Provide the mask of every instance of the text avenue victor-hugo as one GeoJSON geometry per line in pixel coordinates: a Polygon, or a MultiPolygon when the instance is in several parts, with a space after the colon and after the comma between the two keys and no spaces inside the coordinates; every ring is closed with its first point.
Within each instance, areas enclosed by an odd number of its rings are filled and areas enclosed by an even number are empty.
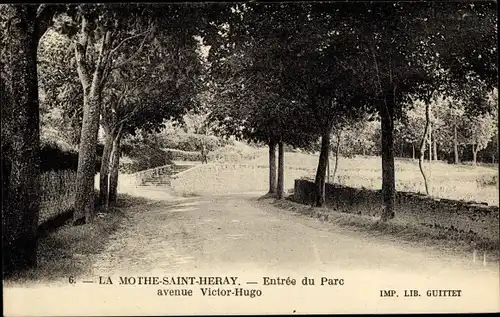
{"type": "Polygon", "coordinates": [[[262,296],[262,290],[253,288],[248,288],[248,284],[255,284],[261,286],[293,286],[297,285],[310,286],[316,285],[323,286],[340,286],[344,285],[344,278],[323,277],[317,278],[305,277],[297,280],[291,277],[262,277],[262,282],[258,281],[244,281],[240,282],[238,277],[234,276],[176,276],[172,277],[146,276],[122,276],[113,278],[104,276],[98,276],[98,284],[103,285],[127,285],[131,286],[136,285],[167,285],[175,288],[157,289],[157,296],[193,296],[193,289],[189,288],[176,288],[176,286],[188,286],[197,285],[202,286],[199,290],[202,296],[218,296],[227,297],[229,296],[254,298],[262,296]]]}

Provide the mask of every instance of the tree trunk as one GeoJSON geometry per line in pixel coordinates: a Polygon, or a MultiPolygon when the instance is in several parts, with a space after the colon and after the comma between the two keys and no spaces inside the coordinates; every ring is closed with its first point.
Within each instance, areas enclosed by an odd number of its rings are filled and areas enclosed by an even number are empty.
{"type": "Polygon", "coordinates": [[[480,148],[476,145],[475,147],[474,144],[472,144],[473,161],[473,165],[476,166],[477,164],[477,156],[478,150],[476,149],[480,148]]]}
{"type": "Polygon", "coordinates": [[[429,120],[429,138],[428,142],[429,150],[429,162],[428,169],[429,167],[428,182],[428,195],[432,195],[432,152],[433,154],[432,145],[433,141],[432,134],[433,132],[432,127],[431,114],[432,116],[431,108],[431,104],[429,104],[427,110],[428,114],[426,114],[426,119],[429,120]]]}
{"type": "Polygon", "coordinates": [[[315,180],[316,191],[316,195],[315,203],[316,207],[322,207],[325,202],[325,183],[326,169],[330,147],[330,140],[331,126],[330,126],[324,130],[322,136],[320,155],[315,180]]]}
{"type": "Polygon", "coordinates": [[[337,142],[336,146],[335,155],[335,162],[333,174],[332,177],[334,183],[338,167],[340,152],[340,140],[342,132],[342,130],[339,130],[337,137],[338,142],[337,142]]]}
{"type": "Polygon", "coordinates": [[[77,42],[75,42],[75,54],[77,67],[77,71],[83,90],[83,118],[80,137],[78,165],[76,178],[75,201],[73,217],[73,224],[76,225],[91,221],[94,214],[95,197],[94,188],[96,153],[101,107],[101,95],[103,84],[103,74],[110,42],[110,32],[106,31],[105,35],[101,38],[101,44],[98,57],[94,67],[94,71],[92,77],[88,70],[89,66],[86,57],[86,48],[92,39],[90,35],[90,24],[86,16],[82,16],[81,29],[77,42]]]}
{"type": "Polygon", "coordinates": [[[94,187],[94,183],[96,156],[96,149],[99,125],[100,99],[96,94],[92,94],[84,100],[84,110],[79,149],[77,174],[76,178],[75,203],[73,218],[73,224],[77,225],[85,223],[90,221],[94,213],[94,202],[95,198],[94,187]]]}
{"type": "Polygon", "coordinates": [[[434,161],[438,161],[437,145],[437,143],[435,138],[434,136],[433,143],[433,151],[434,161]]]}
{"type": "Polygon", "coordinates": [[[36,29],[36,14],[37,6],[31,5],[13,5],[8,8],[11,21],[10,27],[6,32],[9,38],[7,44],[9,58],[5,67],[7,79],[1,78],[2,86],[6,90],[2,92],[2,126],[2,177],[6,183],[5,194],[2,198],[2,245],[4,276],[13,272],[36,266],[37,231],[40,203],[40,150],[38,84],[37,79],[37,49],[38,39],[36,29]]]}
{"type": "Polygon", "coordinates": [[[276,194],[276,185],[277,187],[276,181],[277,177],[276,170],[276,142],[272,139],[269,143],[269,194],[276,194]]]}
{"type": "Polygon", "coordinates": [[[120,145],[122,134],[120,130],[113,141],[113,147],[111,157],[110,175],[109,180],[109,189],[108,206],[116,204],[117,198],[117,191],[119,172],[119,161],[121,153],[120,145]]]}
{"type": "Polygon", "coordinates": [[[412,158],[414,161],[415,157],[415,146],[416,145],[412,144],[412,158]]]}
{"type": "Polygon", "coordinates": [[[109,129],[105,129],[105,140],[103,152],[101,160],[100,177],[99,198],[99,202],[101,206],[105,206],[107,202],[108,193],[109,171],[111,154],[113,146],[114,135],[114,131],[109,129]]]}
{"type": "Polygon", "coordinates": [[[284,146],[283,141],[279,141],[278,146],[278,169],[277,190],[277,199],[281,199],[283,198],[284,190],[284,146]]]}
{"type": "Polygon", "coordinates": [[[454,128],[453,146],[454,150],[454,160],[455,164],[459,164],[459,160],[458,145],[457,128],[456,118],[455,117],[454,128]]]}
{"type": "Polygon", "coordinates": [[[386,221],[394,218],[395,190],[395,178],[394,155],[394,109],[395,105],[394,104],[393,96],[386,96],[386,103],[382,103],[379,113],[381,118],[381,128],[382,140],[381,144],[382,148],[382,184],[383,204],[383,208],[381,216],[381,221],[386,221]]]}
{"type": "Polygon", "coordinates": [[[426,145],[429,133],[430,119],[430,109],[429,104],[426,104],[426,122],[424,130],[424,133],[421,140],[420,147],[419,168],[423,178],[426,192],[427,195],[429,195],[429,190],[427,178],[425,171],[423,166],[425,158],[426,145]]]}
{"type": "Polygon", "coordinates": [[[328,156],[327,165],[327,181],[325,182],[329,183],[331,182],[330,173],[330,159],[328,156]]]}

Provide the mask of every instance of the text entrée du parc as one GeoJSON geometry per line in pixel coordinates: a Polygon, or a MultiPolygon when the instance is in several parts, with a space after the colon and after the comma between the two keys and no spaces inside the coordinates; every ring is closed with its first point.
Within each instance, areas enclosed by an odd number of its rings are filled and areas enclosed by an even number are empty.
{"type": "MultiPolygon", "coordinates": [[[[137,286],[161,286],[161,288],[157,288],[156,292],[158,296],[168,296],[172,297],[187,296],[238,297],[244,297],[253,298],[262,296],[262,289],[269,287],[309,287],[313,286],[331,288],[341,287],[346,285],[344,278],[332,277],[305,277],[301,278],[283,277],[270,277],[266,276],[252,280],[243,280],[235,276],[166,276],[162,277],[158,276],[123,276],[117,277],[99,276],[95,284],[104,285],[137,286]]],[[[374,296],[390,299],[395,298],[446,297],[458,298],[462,297],[463,290],[454,288],[430,289],[415,289],[413,288],[396,290],[383,288],[373,292],[374,296]]],[[[74,277],[69,277],[70,284],[76,284],[74,277]]],[[[84,283],[94,283],[94,281],[81,281],[84,283]]]]}
{"type": "Polygon", "coordinates": [[[242,281],[238,277],[232,276],[182,276],[170,277],[148,276],[121,276],[117,278],[98,276],[98,284],[103,285],[126,285],[131,286],[144,285],[167,286],[170,288],[157,289],[157,296],[193,296],[193,291],[198,291],[203,296],[222,296],[226,297],[233,296],[243,296],[252,298],[262,296],[262,290],[255,287],[264,286],[294,286],[298,285],[311,286],[341,286],[345,283],[343,278],[337,278],[325,277],[315,278],[305,277],[298,281],[294,278],[288,277],[264,277],[258,281],[242,281]],[[192,286],[198,286],[193,290],[192,286]]]}

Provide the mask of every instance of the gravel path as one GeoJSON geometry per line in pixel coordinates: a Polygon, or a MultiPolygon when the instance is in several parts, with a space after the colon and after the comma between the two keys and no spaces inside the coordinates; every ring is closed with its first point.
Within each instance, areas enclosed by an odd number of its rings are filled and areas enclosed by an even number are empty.
{"type": "Polygon", "coordinates": [[[255,194],[223,196],[179,198],[157,189],[143,189],[139,194],[153,199],[142,211],[134,213],[123,225],[123,229],[118,231],[109,243],[106,251],[101,254],[94,263],[96,274],[127,272],[147,273],[153,270],[173,272],[200,269],[248,269],[254,267],[261,269],[318,269],[327,271],[333,268],[365,269],[392,272],[428,274],[455,274],[457,270],[498,276],[498,267],[491,265],[485,268],[469,259],[458,258],[433,249],[400,242],[389,237],[351,231],[310,218],[279,209],[258,200],[255,194]]]}

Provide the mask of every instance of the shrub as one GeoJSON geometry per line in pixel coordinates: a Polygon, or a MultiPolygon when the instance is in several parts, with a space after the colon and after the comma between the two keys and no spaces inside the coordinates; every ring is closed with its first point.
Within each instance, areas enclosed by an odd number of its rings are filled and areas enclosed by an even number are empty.
{"type": "MultiPolygon", "coordinates": [[[[67,170],[71,170],[76,171],[78,167],[78,152],[59,143],[45,140],[41,142],[40,157],[40,168],[41,172],[52,171],[67,170]]],[[[102,150],[103,146],[98,143],[97,149],[96,166],[95,173],[98,173],[100,169],[101,161],[102,150]]]]}
{"type": "Polygon", "coordinates": [[[240,162],[243,158],[244,156],[242,151],[233,146],[228,145],[208,153],[207,158],[211,161],[219,161],[232,163],[236,162],[240,162]]]}
{"type": "Polygon", "coordinates": [[[478,175],[476,181],[479,187],[496,186],[498,186],[498,175],[478,175]]]}
{"type": "Polygon", "coordinates": [[[70,150],[66,151],[62,150],[56,143],[50,142],[46,142],[41,144],[40,158],[41,162],[40,168],[42,172],[49,171],[68,170],[72,170],[76,171],[78,164],[78,153],[70,150]]]}
{"type": "Polygon", "coordinates": [[[163,149],[164,152],[165,150],[166,155],[169,160],[186,161],[202,161],[202,156],[200,151],[185,151],[173,149],[163,149]]]}
{"type": "Polygon", "coordinates": [[[122,150],[123,156],[127,156],[129,160],[124,162],[120,161],[120,171],[126,173],[133,173],[138,171],[157,167],[169,164],[170,162],[165,152],[151,145],[145,144],[130,144],[123,147],[122,150]]]}
{"type": "Polygon", "coordinates": [[[200,151],[202,142],[205,144],[207,150],[212,151],[222,145],[228,144],[232,141],[227,140],[223,140],[218,138],[214,136],[210,136],[198,134],[188,133],[177,133],[175,134],[168,134],[162,135],[160,143],[163,148],[174,149],[193,152],[194,151],[200,151]]]}

